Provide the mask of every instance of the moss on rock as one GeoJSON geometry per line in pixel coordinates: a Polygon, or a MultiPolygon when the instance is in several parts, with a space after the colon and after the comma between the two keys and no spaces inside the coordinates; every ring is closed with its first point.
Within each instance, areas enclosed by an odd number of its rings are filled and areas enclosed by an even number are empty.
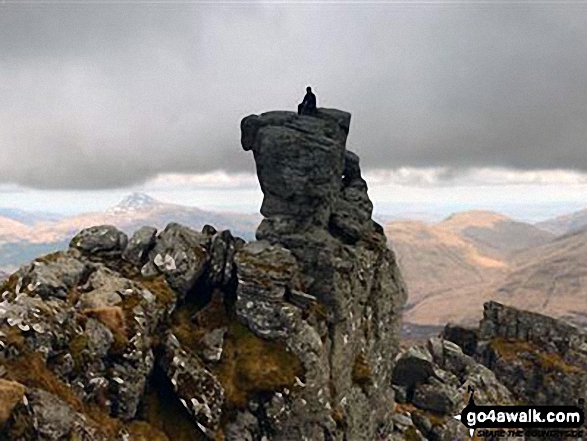
{"type": "Polygon", "coordinates": [[[363,353],[359,353],[355,358],[351,374],[353,382],[363,388],[367,386],[372,383],[372,372],[371,367],[363,353]]]}
{"type": "MultiPolygon", "coordinates": [[[[160,370],[156,368],[150,381],[142,402],[138,417],[143,421],[156,430],[157,435],[162,438],[155,438],[147,437],[148,440],[161,441],[165,441],[164,435],[171,441],[195,441],[207,439],[205,437],[182,405],[173,391],[173,387],[169,381],[160,370]]],[[[136,428],[138,431],[136,441],[141,441],[140,434],[147,426],[143,424],[136,428]]]]}
{"type": "Polygon", "coordinates": [[[237,322],[233,322],[229,325],[225,338],[222,357],[219,364],[213,371],[225,389],[227,407],[241,408],[245,407],[249,399],[256,393],[277,391],[293,387],[296,383],[296,378],[303,375],[303,368],[298,356],[286,350],[282,342],[264,340],[256,336],[243,325],[237,322]]]}
{"type": "Polygon", "coordinates": [[[70,387],[57,378],[55,374],[48,368],[41,354],[37,353],[27,353],[15,359],[2,361],[2,365],[6,370],[5,379],[20,383],[29,388],[35,388],[44,390],[58,397],[75,411],[81,413],[86,416],[91,425],[108,437],[112,438],[118,433],[122,426],[119,420],[110,417],[108,412],[95,404],[82,402],[73,392],[70,387]]]}
{"type": "Polygon", "coordinates": [[[577,374],[585,372],[581,367],[573,364],[564,359],[560,354],[551,352],[545,352],[539,347],[531,342],[520,340],[512,340],[501,337],[496,337],[491,340],[491,348],[500,356],[506,358],[516,358],[521,360],[525,365],[530,366],[534,365],[539,367],[547,372],[559,371],[569,374],[577,374]]]}

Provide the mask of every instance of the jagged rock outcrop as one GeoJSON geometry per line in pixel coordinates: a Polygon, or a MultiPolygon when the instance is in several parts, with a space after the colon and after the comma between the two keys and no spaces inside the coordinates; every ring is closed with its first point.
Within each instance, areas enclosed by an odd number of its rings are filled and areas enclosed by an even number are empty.
{"type": "Polygon", "coordinates": [[[164,354],[160,362],[165,373],[170,380],[177,395],[184,406],[193,416],[198,425],[210,438],[214,438],[222,415],[222,406],[224,402],[224,389],[214,375],[206,369],[196,356],[187,352],[181,346],[174,334],[170,333],[164,343],[164,354]]]}
{"type": "Polygon", "coordinates": [[[194,287],[197,281],[203,273],[206,265],[209,261],[209,249],[208,244],[211,237],[203,233],[199,233],[179,224],[172,223],[167,226],[164,231],[159,234],[158,239],[151,250],[148,261],[141,270],[143,275],[150,275],[160,273],[164,274],[167,281],[172,288],[183,296],[187,295],[194,287]]]}
{"type": "MultiPolygon", "coordinates": [[[[394,371],[393,381],[398,403],[394,417],[395,431],[402,437],[411,436],[415,439],[442,440],[467,439],[465,435],[459,435],[449,430],[450,416],[464,407],[468,386],[474,387],[476,404],[576,405],[587,398],[587,332],[583,329],[563,321],[536,313],[521,310],[491,301],[484,304],[484,316],[477,329],[448,324],[440,337],[431,338],[426,344],[416,344],[403,351],[398,358],[394,371]]],[[[527,440],[541,439],[526,436],[527,440]]]]}
{"type": "Polygon", "coordinates": [[[392,439],[394,394],[391,383],[395,355],[398,351],[399,324],[406,293],[393,253],[387,248],[382,228],[371,219],[372,208],[356,155],[345,150],[350,114],[321,108],[315,118],[276,111],[242,120],[242,147],[254,152],[260,183],[266,197],[261,210],[265,217],[257,232],[258,240],[250,243],[207,225],[199,232],[173,222],[162,231],[143,226],[130,237],[108,224],[85,229],[75,236],[67,250],[40,258],[22,268],[0,285],[0,399],[2,405],[0,440],[95,440],[154,441],[214,439],[235,440],[359,440],[392,439]]]}
{"type": "Polygon", "coordinates": [[[127,244],[128,240],[128,236],[113,226],[105,225],[87,228],[83,230],[71,240],[70,246],[83,252],[90,256],[96,257],[117,257],[121,255],[127,244]]]}
{"type": "Polygon", "coordinates": [[[391,427],[389,410],[393,404],[393,393],[390,386],[393,356],[398,350],[399,320],[407,294],[393,254],[386,246],[382,228],[371,219],[372,205],[368,197],[366,184],[361,176],[358,157],[345,149],[351,114],[332,109],[319,109],[316,117],[300,117],[290,112],[272,112],[247,117],[241,122],[243,148],[253,152],[264,198],[261,211],[265,218],[255,233],[259,242],[247,245],[242,251],[243,261],[257,256],[255,280],[259,281],[268,266],[283,265],[270,271],[274,276],[268,289],[261,284],[251,285],[248,274],[239,275],[237,309],[242,322],[263,324],[260,335],[271,338],[284,337],[291,348],[296,346],[290,339],[302,339],[303,346],[313,347],[311,360],[307,351],[298,352],[306,371],[305,400],[309,406],[291,409],[283,430],[276,430],[275,439],[342,439],[371,440],[391,427]],[[317,317],[302,321],[304,310],[292,305],[293,298],[316,298],[317,317]]]}
{"type": "Polygon", "coordinates": [[[494,373],[470,356],[463,353],[460,347],[445,338],[433,337],[425,343],[411,346],[399,355],[393,373],[393,382],[396,393],[395,433],[398,439],[422,439],[440,441],[467,440],[468,436],[465,426],[451,417],[460,413],[465,406],[469,396],[469,386],[475,389],[475,399],[478,404],[514,404],[513,396],[505,386],[499,382],[494,373]]]}
{"type": "Polygon", "coordinates": [[[535,404],[566,405],[576,404],[579,399],[587,400],[587,332],[569,323],[536,313],[520,310],[494,302],[489,302],[484,305],[484,315],[479,328],[479,339],[476,350],[476,358],[490,368],[500,380],[520,401],[535,404]]]}
{"type": "MultiPolygon", "coordinates": [[[[15,404],[9,395],[4,400],[13,408],[0,432],[0,438],[19,440],[53,440],[70,439],[101,440],[158,439],[163,441],[176,436],[180,430],[180,439],[214,438],[220,427],[224,394],[222,385],[190,348],[183,348],[173,334],[175,314],[190,293],[200,304],[206,301],[207,292],[191,293],[195,285],[214,286],[219,276],[211,278],[211,254],[222,261],[220,267],[227,277],[233,277],[221,252],[213,252],[217,234],[209,231],[199,233],[176,224],[171,224],[157,236],[153,228],[141,228],[129,242],[123,233],[110,226],[99,226],[84,230],[73,239],[69,249],[40,258],[16,272],[0,288],[0,373],[3,383],[24,391],[20,404],[15,404]],[[170,396],[176,405],[174,412],[181,421],[176,427],[159,419],[157,408],[174,406],[159,401],[170,396]]],[[[222,239],[233,238],[230,234],[218,233],[222,239]]]]}
{"type": "Polygon", "coordinates": [[[145,226],[135,232],[129,241],[122,255],[123,258],[133,264],[140,267],[147,261],[148,254],[155,245],[157,232],[156,228],[145,226]]]}

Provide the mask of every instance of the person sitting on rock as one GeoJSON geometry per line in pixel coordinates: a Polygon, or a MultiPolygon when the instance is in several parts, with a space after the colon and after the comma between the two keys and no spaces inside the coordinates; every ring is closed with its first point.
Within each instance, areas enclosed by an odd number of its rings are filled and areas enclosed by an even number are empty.
{"type": "Polygon", "coordinates": [[[316,102],[316,96],[312,92],[311,87],[308,86],[306,89],[306,94],[301,104],[298,105],[298,115],[314,115],[317,113],[316,102]]]}

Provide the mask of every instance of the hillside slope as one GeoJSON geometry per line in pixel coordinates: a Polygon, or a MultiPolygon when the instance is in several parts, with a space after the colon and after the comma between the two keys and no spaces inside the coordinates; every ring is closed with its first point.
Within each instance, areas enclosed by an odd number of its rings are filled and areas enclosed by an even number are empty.
{"type": "Polygon", "coordinates": [[[545,221],[537,223],[536,226],[543,230],[548,231],[557,235],[561,235],[582,229],[587,227],[587,208],[576,212],[561,216],[545,221]]]}
{"type": "Polygon", "coordinates": [[[468,211],[452,215],[437,225],[440,228],[452,231],[467,239],[475,246],[478,251],[484,255],[500,259],[507,259],[509,254],[530,247],[546,243],[554,238],[555,234],[548,232],[528,223],[516,221],[501,214],[487,211],[468,211]]]}
{"type": "Polygon", "coordinates": [[[415,221],[391,222],[386,225],[385,231],[396,254],[408,287],[409,296],[405,314],[405,323],[421,326],[439,326],[449,321],[469,324],[479,321],[483,303],[496,297],[497,291],[512,271],[525,250],[548,244],[555,236],[551,233],[543,231],[532,225],[514,220],[500,214],[486,211],[470,211],[455,214],[436,224],[430,225],[415,221]]]}
{"type": "Polygon", "coordinates": [[[228,229],[239,235],[250,238],[259,220],[259,216],[233,213],[218,213],[202,210],[197,208],[160,202],[142,193],[135,193],[122,200],[119,204],[103,213],[89,213],[63,219],[56,222],[43,222],[30,229],[23,237],[32,242],[53,242],[69,238],[81,229],[94,225],[112,225],[126,232],[131,232],[146,224],[161,229],[170,222],[178,222],[190,227],[200,229],[207,223],[217,225],[221,228],[228,229]]]}
{"type": "Polygon", "coordinates": [[[516,255],[514,261],[516,263],[496,293],[496,299],[508,304],[541,313],[570,320],[576,323],[587,324],[587,229],[570,234],[564,235],[545,245],[534,247],[516,255]]]}
{"type": "Polygon", "coordinates": [[[22,223],[7,217],[0,216],[0,241],[5,240],[9,240],[15,237],[21,237],[29,232],[29,227],[22,223]]]}
{"type": "Polygon", "coordinates": [[[385,228],[386,235],[390,240],[390,244],[398,256],[399,263],[408,285],[409,291],[408,307],[412,306],[435,293],[488,282],[505,273],[508,265],[505,261],[486,256],[480,253],[475,244],[453,231],[413,221],[398,221],[388,223],[385,228]]]}

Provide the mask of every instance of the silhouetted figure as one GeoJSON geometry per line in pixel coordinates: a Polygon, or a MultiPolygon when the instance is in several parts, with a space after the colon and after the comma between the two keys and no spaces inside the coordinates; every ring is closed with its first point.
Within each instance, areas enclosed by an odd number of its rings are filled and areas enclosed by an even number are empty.
{"type": "Polygon", "coordinates": [[[306,89],[306,94],[301,104],[298,105],[298,115],[314,115],[317,113],[316,102],[316,96],[312,93],[311,88],[309,85],[306,89]]]}

